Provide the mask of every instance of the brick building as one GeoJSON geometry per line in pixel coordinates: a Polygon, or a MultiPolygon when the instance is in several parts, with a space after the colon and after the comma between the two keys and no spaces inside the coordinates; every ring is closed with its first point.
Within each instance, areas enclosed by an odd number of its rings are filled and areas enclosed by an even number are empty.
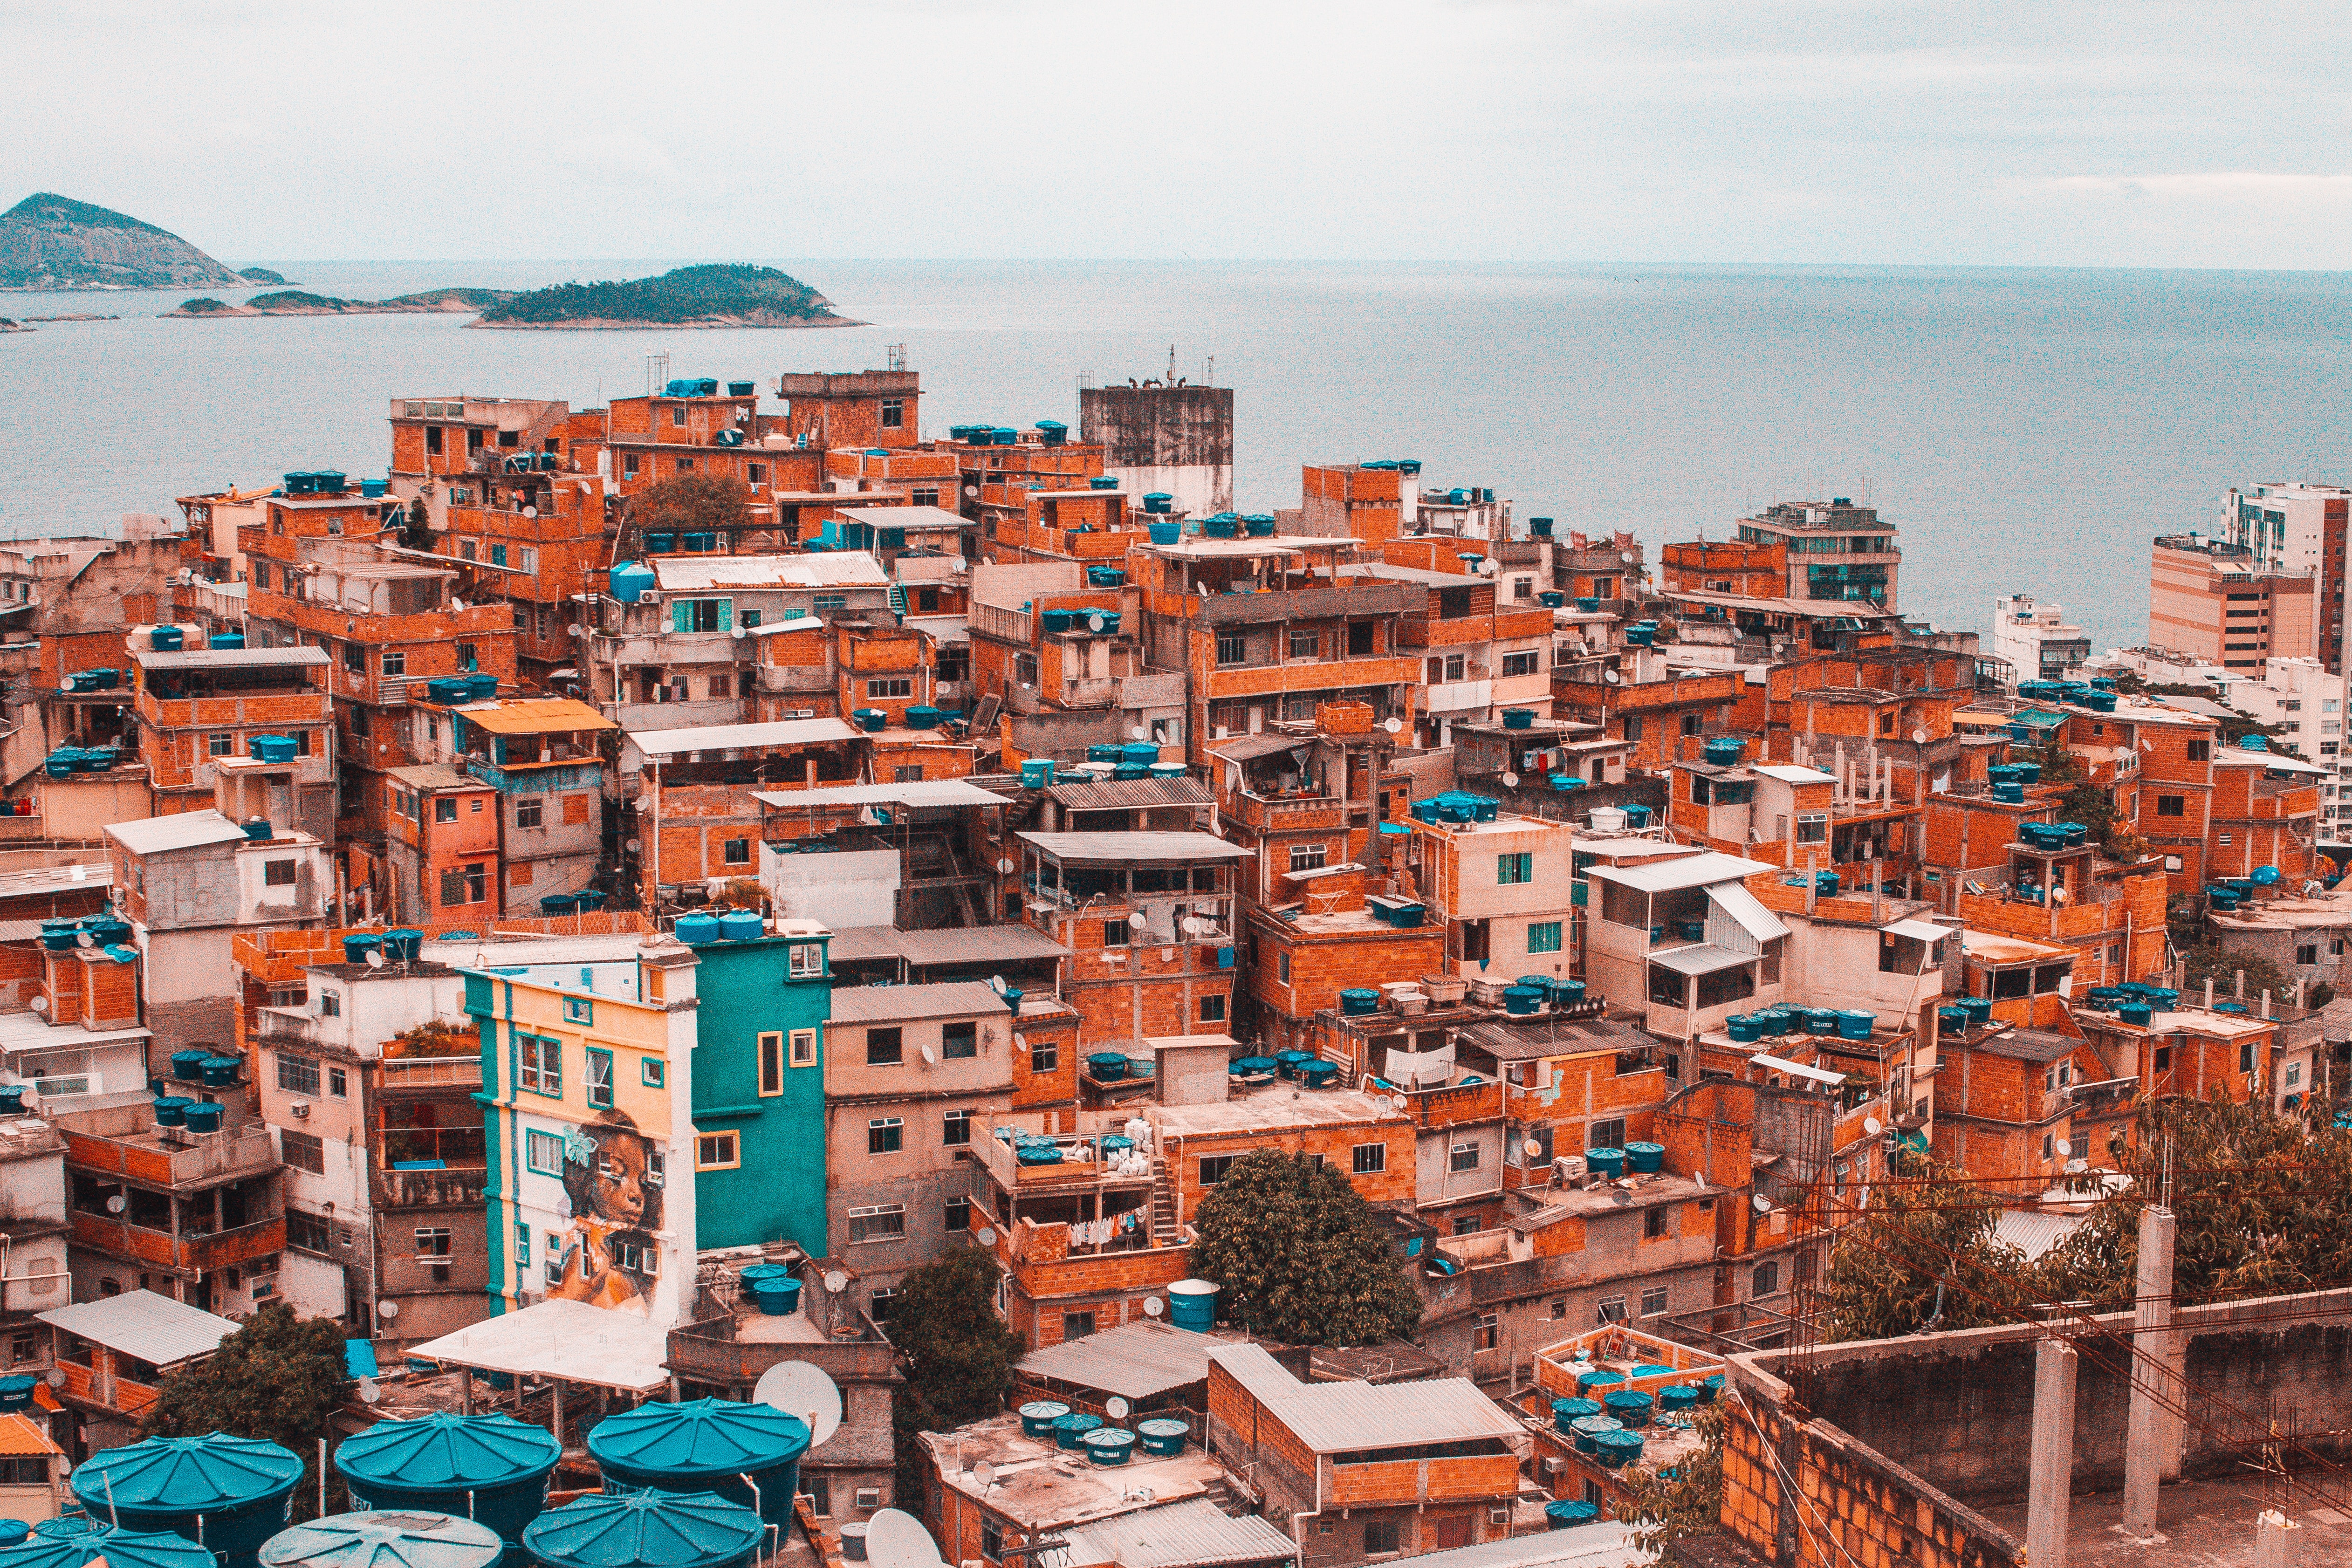
{"type": "Polygon", "coordinates": [[[1021,832],[1021,875],[1026,921],[1070,951],[1063,974],[1063,995],[1082,1016],[1081,1037],[1093,1049],[1111,1042],[1174,1035],[1226,1034],[1236,985],[1234,863],[1247,852],[1220,839],[1198,832],[1021,832]]]}

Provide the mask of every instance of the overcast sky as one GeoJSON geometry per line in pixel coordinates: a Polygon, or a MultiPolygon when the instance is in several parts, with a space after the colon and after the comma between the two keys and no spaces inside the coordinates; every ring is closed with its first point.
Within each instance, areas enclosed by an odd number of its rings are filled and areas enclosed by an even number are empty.
{"type": "Polygon", "coordinates": [[[2352,109],[2345,73],[2352,6],[2318,5],[1719,3],[1716,0],[1361,0],[1349,5],[1210,0],[781,0],[761,4],[161,4],[77,3],[0,9],[11,87],[0,100],[10,202],[46,188],[153,221],[225,258],[1297,257],[1546,262],[1780,262],[2345,268],[2352,266],[2352,109]]]}

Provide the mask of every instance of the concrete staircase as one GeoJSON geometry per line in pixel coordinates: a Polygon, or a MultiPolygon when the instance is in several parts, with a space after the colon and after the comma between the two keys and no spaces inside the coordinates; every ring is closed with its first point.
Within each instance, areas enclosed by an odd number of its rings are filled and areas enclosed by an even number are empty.
{"type": "Polygon", "coordinates": [[[1152,1226],[1154,1245],[1171,1245],[1177,1235],[1178,1217],[1171,1174],[1165,1158],[1155,1154],[1151,1163],[1152,1190],[1152,1226]]]}

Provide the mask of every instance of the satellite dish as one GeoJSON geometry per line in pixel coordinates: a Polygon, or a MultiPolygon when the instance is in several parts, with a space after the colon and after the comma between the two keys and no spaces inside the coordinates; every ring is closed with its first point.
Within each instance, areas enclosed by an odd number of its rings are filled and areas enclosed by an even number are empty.
{"type": "Polygon", "coordinates": [[[381,951],[372,948],[364,951],[363,958],[371,968],[381,968],[384,962],[381,951]]]}
{"type": "Polygon", "coordinates": [[[998,874],[1006,875],[1012,874],[1016,868],[1015,862],[1009,858],[1000,859],[997,864],[998,874]]]}
{"type": "Polygon", "coordinates": [[[376,1309],[378,1315],[388,1321],[396,1319],[400,1313],[400,1303],[394,1300],[379,1301],[376,1309]]]}
{"type": "Polygon", "coordinates": [[[1874,1117],[1865,1118],[1864,1125],[1866,1134],[1874,1136],[1882,1131],[1882,1124],[1874,1117]]]}
{"type": "Polygon", "coordinates": [[[1382,727],[1389,733],[1392,735],[1400,733],[1403,727],[1402,719],[1391,716],[1382,721],[1382,727]]]}
{"type": "Polygon", "coordinates": [[[1752,1197],[1752,1204],[1756,1211],[1760,1214],[1769,1213],[1772,1207],[1770,1200],[1765,1194],[1758,1193],[1752,1197]]]}
{"type": "Polygon", "coordinates": [[[569,633],[575,637],[585,635],[586,632],[584,625],[577,623],[573,623],[567,628],[569,633]]]}
{"type": "Polygon", "coordinates": [[[2071,1157],[2073,1151],[2072,1140],[2061,1139],[2056,1143],[2056,1152],[2063,1158],[2071,1157]]]}
{"type": "Polygon", "coordinates": [[[1143,1310],[1148,1317],[1157,1319],[1164,1312],[1164,1304],[1160,1299],[1155,1296],[1146,1298],[1142,1304],[1143,1310]]]}
{"type": "Polygon", "coordinates": [[[975,1463],[971,1473],[985,1493],[994,1483],[996,1477],[996,1469],[992,1461],[982,1459],[975,1463]]]}
{"type": "Polygon", "coordinates": [[[992,1247],[997,1238],[997,1234],[993,1227],[984,1226],[973,1234],[982,1247],[992,1247]]]}
{"type": "Polygon", "coordinates": [[[1926,745],[1931,737],[1929,730],[1924,727],[1915,727],[1911,737],[1916,745],[1926,745]]]}
{"type": "Polygon", "coordinates": [[[1542,1153],[1542,1145],[1537,1139],[1529,1138],[1523,1143],[1523,1151],[1528,1157],[1539,1157],[1542,1153]]]}
{"type": "Polygon", "coordinates": [[[356,1391],[361,1400],[365,1404],[373,1405],[382,1399],[382,1387],[373,1379],[361,1379],[357,1385],[356,1391]]]}
{"type": "Polygon", "coordinates": [[[1105,1410],[1107,1415],[1115,1420],[1124,1419],[1129,1413],[1131,1407],[1129,1401],[1122,1396],[1113,1396],[1105,1402],[1105,1410]]]}
{"type": "Polygon", "coordinates": [[[753,1390],[753,1402],[767,1405],[805,1422],[810,1427],[810,1448],[819,1447],[832,1437],[841,1425],[839,1388],[826,1373],[808,1362],[795,1360],[776,1364],[760,1376],[753,1390]]]}
{"type": "Polygon", "coordinates": [[[730,634],[731,639],[740,640],[746,635],[746,629],[739,625],[731,628],[730,634]]]}
{"type": "Polygon", "coordinates": [[[635,810],[641,813],[649,812],[651,808],[651,797],[647,795],[640,795],[635,801],[635,810]]]}
{"type": "Polygon", "coordinates": [[[1087,629],[1090,632],[1100,633],[1105,630],[1107,623],[1101,612],[1093,612],[1088,614],[1087,621],[1087,629]]]}
{"type": "Polygon", "coordinates": [[[1517,773],[1510,771],[1506,771],[1500,776],[1502,784],[1507,789],[1516,788],[1519,781],[1517,773]]]}
{"type": "Polygon", "coordinates": [[[1391,1096],[1389,1103],[1391,1109],[1400,1112],[1405,1111],[1408,1107],[1408,1102],[1404,1096],[1401,1094],[1391,1096]]]}
{"type": "Polygon", "coordinates": [[[1636,558],[1633,551],[1622,551],[1620,556],[1621,563],[1628,565],[1633,564],[1636,558]]]}
{"type": "Polygon", "coordinates": [[[823,1283],[829,1293],[837,1295],[845,1289],[849,1281],[848,1276],[838,1269],[828,1270],[823,1277],[823,1283]]]}
{"type": "Polygon", "coordinates": [[[536,507],[531,506],[525,506],[521,515],[527,518],[535,518],[538,515],[536,507]]]}
{"type": "Polygon", "coordinates": [[[109,1197],[106,1201],[106,1207],[110,1213],[120,1214],[127,1207],[127,1197],[119,1192],[109,1197]]]}
{"type": "Polygon", "coordinates": [[[1620,672],[1611,669],[1603,672],[1605,684],[1617,685],[1622,683],[1622,677],[1620,672]]]}
{"type": "Polygon", "coordinates": [[[637,839],[632,838],[626,841],[625,847],[628,852],[634,853],[638,852],[641,847],[641,841],[637,839]]]}
{"type": "Polygon", "coordinates": [[[97,946],[95,939],[90,934],[86,932],[77,932],[76,936],[77,945],[81,947],[88,948],[97,946]]]}
{"type": "Polygon", "coordinates": [[[1199,936],[1210,929],[1210,923],[1200,916],[1187,915],[1183,922],[1183,927],[1188,935],[1199,936]]]}
{"type": "Polygon", "coordinates": [[[938,1058],[935,1049],[928,1043],[919,1048],[919,1052],[923,1061],[927,1066],[936,1064],[938,1058]]]}
{"type": "Polygon", "coordinates": [[[1131,727],[1129,733],[1131,739],[1139,741],[1147,738],[1147,731],[1145,727],[1140,726],[1131,727]]]}
{"type": "Polygon", "coordinates": [[[1004,994],[1008,988],[1002,976],[992,976],[987,982],[991,989],[996,994],[1001,997],[1004,994]]]}
{"type": "Polygon", "coordinates": [[[50,1006],[47,997],[37,995],[31,998],[28,1005],[35,1013],[47,1014],[50,1006]]]}
{"type": "Polygon", "coordinates": [[[915,1518],[897,1509],[885,1509],[873,1515],[866,1523],[866,1559],[877,1568],[938,1568],[943,1562],[931,1537],[915,1518]]]}

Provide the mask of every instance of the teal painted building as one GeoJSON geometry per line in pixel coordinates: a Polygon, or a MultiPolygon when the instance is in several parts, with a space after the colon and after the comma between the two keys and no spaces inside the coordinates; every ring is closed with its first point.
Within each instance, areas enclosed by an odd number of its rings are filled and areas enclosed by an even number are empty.
{"type": "Polygon", "coordinates": [[[691,1072],[698,1248],[706,1249],[792,1239],[813,1257],[827,1256],[824,1038],[830,1013],[829,931],[814,921],[779,920],[771,935],[749,940],[697,942],[698,1036],[691,1072]]]}

